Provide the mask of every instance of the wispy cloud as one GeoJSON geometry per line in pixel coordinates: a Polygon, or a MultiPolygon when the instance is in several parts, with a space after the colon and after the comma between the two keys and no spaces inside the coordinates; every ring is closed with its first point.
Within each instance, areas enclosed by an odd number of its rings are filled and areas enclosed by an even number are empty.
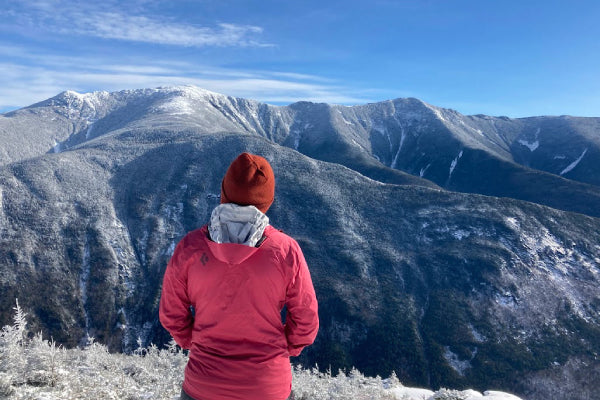
{"type": "Polygon", "coordinates": [[[264,29],[258,26],[227,23],[219,23],[214,26],[201,26],[174,20],[164,16],[145,15],[140,1],[128,2],[128,10],[134,9],[134,13],[124,13],[120,10],[124,7],[111,7],[112,1],[74,3],[61,0],[38,0],[12,3],[2,13],[10,18],[13,23],[29,26],[31,28],[63,35],[80,35],[106,39],[191,47],[269,47],[274,46],[259,39],[264,29]]]}
{"type": "MultiPolygon", "coordinates": [[[[277,70],[265,69],[264,63],[254,62],[255,68],[228,68],[219,66],[216,62],[188,56],[193,52],[182,47],[263,47],[272,45],[261,40],[264,29],[258,26],[224,23],[202,26],[191,23],[189,18],[174,19],[157,11],[156,3],[148,0],[132,0],[127,2],[126,12],[120,0],[105,0],[101,2],[77,2],[62,0],[22,0],[8,4],[0,10],[0,112],[27,106],[54,96],[65,90],[84,92],[100,90],[114,91],[118,90],[192,84],[218,93],[276,104],[285,104],[297,101],[308,101],[344,104],[361,104],[381,95],[347,86],[329,77],[283,69],[277,70]],[[98,51],[97,38],[122,41],[115,51],[98,51]],[[128,46],[132,43],[151,43],[180,47],[159,51],[146,52],[148,46],[128,46]],[[20,40],[9,40],[18,35],[20,40]],[[76,45],[70,50],[71,41],[76,45]],[[8,40],[2,40],[3,32],[8,40]]],[[[221,54],[219,49],[213,49],[214,54],[221,54]]]]}
{"type": "Polygon", "coordinates": [[[10,46],[0,47],[0,59],[4,58],[3,53],[21,54],[20,59],[9,62],[0,62],[0,112],[15,108],[22,107],[44,100],[66,90],[75,90],[81,92],[100,90],[116,91],[116,90],[192,84],[216,92],[238,97],[247,98],[274,104],[285,104],[297,101],[309,101],[342,104],[360,104],[372,101],[371,93],[360,92],[323,77],[282,71],[240,70],[199,65],[178,61],[173,62],[142,59],[130,64],[116,64],[99,58],[91,59],[86,57],[49,55],[40,54],[30,55],[10,46]],[[34,57],[42,61],[33,66],[29,61],[34,57]]]}
{"type": "Polygon", "coordinates": [[[160,21],[143,16],[130,16],[111,12],[88,15],[79,15],[77,24],[59,29],[63,33],[67,34],[75,32],[79,34],[109,39],[194,47],[216,46],[220,47],[229,46],[259,46],[263,47],[270,46],[270,44],[260,42],[255,36],[261,34],[263,29],[256,26],[239,25],[222,23],[213,28],[205,27],[197,27],[185,24],[160,21]]]}

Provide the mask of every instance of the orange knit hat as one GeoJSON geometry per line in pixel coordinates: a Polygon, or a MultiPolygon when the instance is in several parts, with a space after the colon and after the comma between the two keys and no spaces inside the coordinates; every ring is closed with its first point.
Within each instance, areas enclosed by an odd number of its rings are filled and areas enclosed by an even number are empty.
{"type": "Polygon", "coordinates": [[[221,196],[221,203],[235,203],[241,205],[252,205],[259,209],[261,212],[266,213],[274,199],[274,194],[275,180],[273,171],[270,165],[266,159],[260,156],[247,153],[241,153],[230,165],[222,181],[221,196]]]}

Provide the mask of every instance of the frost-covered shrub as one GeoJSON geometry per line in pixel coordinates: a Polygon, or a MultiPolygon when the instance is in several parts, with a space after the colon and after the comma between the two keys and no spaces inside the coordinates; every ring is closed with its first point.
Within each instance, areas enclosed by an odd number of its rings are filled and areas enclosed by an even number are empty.
{"type": "Polygon", "coordinates": [[[106,399],[144,400],[149,399],[177,399],[180,391],[183,377],[183,370],[187,362],[187,355],[172,342],[165,350],[152,345],[147,348],[138,348],[133,355],[110,354],[105,346],[89,338],[87,347],[67,350],[59,346],[52,340],[45,340],[41,333],[27,339],[26,315],[17,303],[13,325],[4,327],[0,333],[0,398],[21,399],[43,398],[48,400],[106,399]]]}
{"type": "Polygon", "coordinates": [[[318,368],[308,369],[304,369],[300,367],[295,367],[293,377],[293,388],[296,400],[340,400],[344,399],[371,400],[396,399],[391,394],[385,390],[388,383],[378,377],[374,378],[369,378],[364,376],[356,369],[351,370],[347,375],[341,371],[334,378],[330,371],[324,373],[319,371],[318,368]]]}
{"type": "Polygon", "coordinates": [[[455,390],[441,389],[432,396],[431,400],[464,400],[468,397],[465,396],[463,392],[455,390]]]}
{"type": "Polygon", "coordinates": [[[17,300],[15,309],[15,313],[13,320],[13,326],[4,326],[0,332],[0,372],[7,373],[10,378],[12,384],[21,384],[26,382],[25,374],[27,369],[27,353],[23,351],[26,341],[27,328],[26,327],[26,314],[20,307],[17,300]]]}
{"type": "MultiPolygon", "coordinates": [[[[183,378],[183,372],[189,356],[172,341],[164,350],[152,345],[144,349],[139,345],[132,355],[110,354],[107,347],[89,338],[85,348],[64,349],[51,340],[45,340],[41,333],[27,339],[26,315],[17,303],[13,325],[2,328],[0,332],[0,399],[29,400],[178,400],[183,378]]],[[[316,368],[310,369],[295,367],[293,371],[293,389],[297,400],[423,400],[422,389],[403,388],[394,373],[387,379],[365,377],[356,369],[333,376],[330,371],[323,373],[316,368]]],[[[482,395],[472,391],[457,391],[441,389],[426,400],[472,400],[482,395]]],[[[492,397],[496,399],[519,399],[514,397],[492,397]]]]}
{"type": "Polygon", "coordinates": [[[14,390],[11,384],[11,379],[10,375],[7,374],[2,372],[1,374],[0,372],[0,398],[7,398],[14,393],[14,390]]]}
{"type": "Polygon", "coordinates": [[[65,354],[61,347],[56,345],[56,341],[52,340],[48,341],[43,339],[42,334],[39,333],[23,347],[27,361],[27,370],[25,374],[27,383],[34,386],[53,386],[57,383],[58,373],[58,368],[61,362],[61,357],[65,354]]]}

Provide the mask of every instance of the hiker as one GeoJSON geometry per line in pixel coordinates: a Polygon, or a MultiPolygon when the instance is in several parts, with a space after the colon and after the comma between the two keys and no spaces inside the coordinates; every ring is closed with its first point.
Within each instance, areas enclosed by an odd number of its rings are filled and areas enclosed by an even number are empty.
{"type": "Polygon", "coordinates": [[[182,348],[190,350],[188,363],[185,370],[181,399],[206,400],[234,399],[247,400],[284,400],[291,397],[292,374],[289,356],[298,356],[303,348],[313,343],[318,330],[317,302],[309,270],[300,247],[294,239],[269,225],[269,219],[265,214],[274,200],[275,178],[270,164],[263,157],[243,152],[229,166],[221,184],[221,204],[213,210],[208,224],[187,234],[178,244],[165,272],[160,303],[160,321],[182,348]],[[281,317],[284,305],[287,309],[284,324],[281,317]]]}

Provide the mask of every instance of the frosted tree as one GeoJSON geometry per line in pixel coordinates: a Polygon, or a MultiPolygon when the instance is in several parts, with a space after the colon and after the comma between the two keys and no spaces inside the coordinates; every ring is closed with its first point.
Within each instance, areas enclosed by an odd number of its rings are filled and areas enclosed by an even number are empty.
{"type": "Polygon", "coordinates": [[[27,327],[26,314],[19,305],[18,300],[16,300],[16,306],[13,308],[15,312],[13,319],[13,325],[3,327],[0,333],[0,373],[7,375],[2,378],[8,380],[13,384],[21,384],[26,382],[25,377],[27,362],[26,354],[23,350],[27,339],[27,327]]]}
{"type": "MultiPolygon", "coordinates": [[[[185,366],[188,359],[187,354],[172,341],[165,350],[152,345],[143,348],[140,341],[132,355],[109,353],[107,347],[90,338],[84,348],[65,349],[51,340],[45,340],[40,332],[28,339],[26,315],[17,302],[12,325],[3,327],[0,333],[0,399],[85,400],[89,399],[108,400],[122,399],[129,400],[178,400],[185,366]]],[[[472,391],[457,391],[442,389],[430,396],[424,397],[402,386],[394,373],[389,379],[365,377],[359,370],[353,369],[347,373],[339,371],[336,377],[330,371],[320,372],[318,368],[308,369],[298,366],[293,369],[293,389],[297,400],[384,400],[388,399],[403,400],[464,400],[485,397],[472,391]]],[[[488,398],[499,400],[519,400],[516,396],[502,395],[488,398]]]]}

